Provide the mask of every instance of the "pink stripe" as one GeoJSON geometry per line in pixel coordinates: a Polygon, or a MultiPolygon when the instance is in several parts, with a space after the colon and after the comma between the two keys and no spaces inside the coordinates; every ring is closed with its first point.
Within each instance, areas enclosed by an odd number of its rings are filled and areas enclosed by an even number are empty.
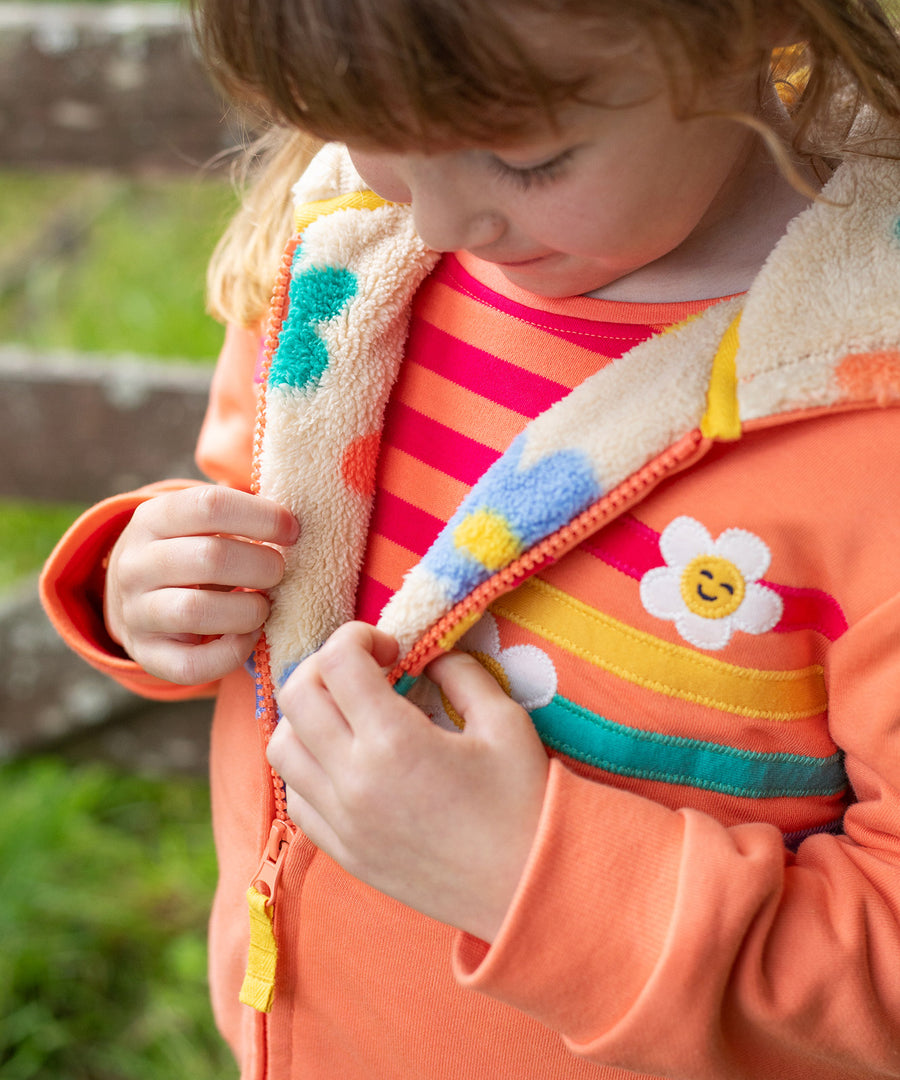
{"type": "Polygon", "coordinates": [[[829,640],[836,641],[848,628],[847,620],[837,600],[829,594],[817,589],[786,586],[760,579],[759,583],[766,586],[779,594],[784,602],[784,610],[781,620],[774,629],[778,632],[809,629],[819,632],[829,640]]]}
{"type": "Polygon", "coordinates": [[[371,529],[421,557],[428,549],[443,527],[445,522],[384,489],[379,489],[376,499],[371,529]]]}
{"type": "Polygon", "coordinates": [[[624,514],[583,543],[581,547],[609,565],[639,581],[646,572],[658,566],[665,565],[658,547],[659,534],[629,514],[624,514]]]}
{"type": "Polygon", "coordinates": [[[613,359],[621,356],[654,333],[654,327],[649,325],[607,322],[556,314],[527,307],[492,290],[478,281],[464,269],[460,262],[452,256],[445,256],[432,275],[433,279],[516,318],[613,359]]]}
{"type": "Polygon", "coordinates": [[[420,319],[415,319],[410,332],[408,352],[418,364],[491,401],[531,418],[543,412],[570,391],[565,385],[536,374],[473,346],[447,333],[420,319]]]}
{"type": "Polygon", "coordinates": [[[364,572],[360,577],[357,594],[356,605],[356,618],[372,625],[376,624],[385,605],[393,594],[392,590],[364,572]]]}
{"type": "Polygon", "coordinates": [[[496,459],[500,456],[498,452],[429,418],[394,399],[388,407],[385,429],[385,442],[456,479],[473,486],[496,459]]]}
{"type": "MultiPolygon", "coordinates": [[[[659,550],[659,534],[627,513],[581,544],[581,548],[637,581],[649,570],[666,564],[659,550]]],[[[837,600],[823,590],[786,586],[760,579],[759,583],[775,592],[782,598],[784,606],[782,617],[774,629],[777,633],[807,629],[814,630],[833,642],[848,629],[847,621],[837,600]]]]}

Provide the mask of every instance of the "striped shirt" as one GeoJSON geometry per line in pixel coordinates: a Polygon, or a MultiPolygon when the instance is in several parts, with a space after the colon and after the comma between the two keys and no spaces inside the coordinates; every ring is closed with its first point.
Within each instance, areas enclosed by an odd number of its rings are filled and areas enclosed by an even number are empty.
{"type": "Polygon", "coordinates": [[[598,370],[658,331],[699,311],[709,302],[670,304],[622,304],[586,297],[544,299],[511,286],[495,268],[465,256],[446,255],[419,289],[414,301],[405,361],[388,405],[377,473],[374,511],[357,599],[357,617],[373,624],[409,569],[419,561],[470,488],[532,418],[541,413],[598,370]]]}

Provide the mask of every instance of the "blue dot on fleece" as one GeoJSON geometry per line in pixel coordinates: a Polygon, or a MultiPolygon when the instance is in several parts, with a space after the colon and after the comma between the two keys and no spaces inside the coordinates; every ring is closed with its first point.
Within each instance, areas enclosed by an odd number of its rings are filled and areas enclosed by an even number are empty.
{"type": "Polygon", "coordinates": [[[278,344],[270,369],[268,382],[270,387],[283,386],[304,390],[315,390],[328,364],[328,352],[318,333],[319,326],[324,322],[339,315],[357,292],[357,278],[353,272],[345,268],[326,268],[309,268],[292,281],[289,292],[288,313],[281,330],[278,344]]]}

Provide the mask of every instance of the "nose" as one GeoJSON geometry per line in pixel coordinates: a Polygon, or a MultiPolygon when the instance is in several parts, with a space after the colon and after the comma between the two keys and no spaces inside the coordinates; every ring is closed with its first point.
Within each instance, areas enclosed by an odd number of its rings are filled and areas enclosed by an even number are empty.
{"type": "Polygon", "coordinates": [[[455,155],[438,155],[433,157],[418,159],[410,168],[405,178],[410,190],[413,216],[417,232],[428,246],[439,251],[475,250],[486,247],[501,237],[507,228],[502,214],[485,199],[482,185],[477,184],[477,177],[466,170],[465,163],[451,160],[455,155]]]}

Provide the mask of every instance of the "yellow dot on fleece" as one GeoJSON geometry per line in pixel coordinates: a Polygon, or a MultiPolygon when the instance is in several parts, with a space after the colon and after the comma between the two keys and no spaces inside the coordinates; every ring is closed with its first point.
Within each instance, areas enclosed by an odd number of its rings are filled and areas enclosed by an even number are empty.
{"type": "Polygon", "coordinates": [[[486,509],[482,509],[469,514],[454,530],[454,541],[456,548],[464,550],[487,569],[493,571],[497,570],[511,562],[522,550],[522,545],[505,518],[499,513],[486,509]]]}

